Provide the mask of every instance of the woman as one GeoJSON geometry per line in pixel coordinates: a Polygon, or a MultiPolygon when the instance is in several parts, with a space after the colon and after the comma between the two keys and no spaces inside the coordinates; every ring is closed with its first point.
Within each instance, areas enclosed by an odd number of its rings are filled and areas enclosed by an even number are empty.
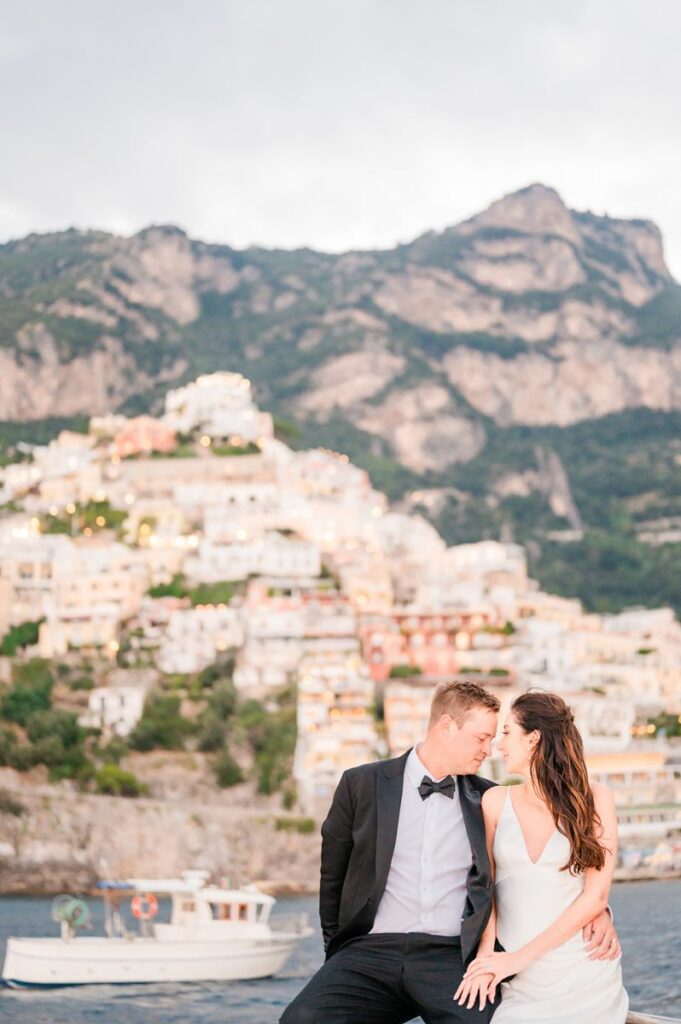
{"type": "Polygon", "coordinates": [[[489,852],[495,879],[495,909],[479,946],[477,958],[470,965],[454,998],[463,1006],[492,1001],[501,982],[502,1000],[492,1024],[625,1024],[629,1000],[622,984],[620,957],[605,961],[591,960],[582,937],[582,927],[606,907],[616,858],[616,815],[612,794],[605,785],[589,784],[581,739],[572,714],[562,698],[550,693],[528,692],[518,697],[511,706],[499,745],[508,773],[525,777],[523,785],[494,787],[483,793],[482,804],[489,852]],[[496,937],[506,952],[493,952],[496,937]]]}

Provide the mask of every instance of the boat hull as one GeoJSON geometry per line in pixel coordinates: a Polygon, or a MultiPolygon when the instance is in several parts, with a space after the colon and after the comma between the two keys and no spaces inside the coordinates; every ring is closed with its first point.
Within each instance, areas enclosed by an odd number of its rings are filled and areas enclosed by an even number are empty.
{"type": "Polygon", "coordinates": [[[271,976],[279,970],[300,940],[301,935],[277,935],[272,937],[235,942],[219,941],[181,941],[160,943],[152,938],[135,937],[131,939],[81,938],[9,939],[2,977],[5,985],[12,987],[54,987],[67,985],[250,980],[271,976]]]}

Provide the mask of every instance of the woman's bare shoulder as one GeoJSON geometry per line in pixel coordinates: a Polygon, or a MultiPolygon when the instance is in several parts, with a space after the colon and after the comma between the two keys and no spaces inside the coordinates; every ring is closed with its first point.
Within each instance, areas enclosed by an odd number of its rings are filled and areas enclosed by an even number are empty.
{"type": "Polygon", "coordinates": [[[507,787],[503,785],[498,785],[487,789],[482,796],[482,805],[483,811],[491,813],[493,815],[500,810],[507,796],[507,787]]]}
{"type": "Polygon", "coordinates": [[[614,794],[612,790],[607,784],[599,782],[591,782],[591,788],[594,799],[594,802],[597,808],[607,808],[614,807],[614,794]]]}

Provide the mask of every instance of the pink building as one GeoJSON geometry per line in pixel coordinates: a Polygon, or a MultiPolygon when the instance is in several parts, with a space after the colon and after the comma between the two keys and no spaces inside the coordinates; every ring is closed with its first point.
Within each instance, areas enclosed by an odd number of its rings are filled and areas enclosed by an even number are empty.
{"type": "Polygon", "coordinates": [[[113,449],[116,454],[121,457],[153,451],[166,452],[172,451],[176,445],[175,430],[164,423],[151,417],[145,416],[140,416],[130,420],[114,438],[113,449]]]}
{"type": "Polygon", "coordinates": [[[488,624],[488,614],[467,612],[438,613],[406,608],[398,608],[388,615],[364,618],[360,630],[363,657],[368,665],[374,682],[385,682],[394,666],[418,666],[423,674],[454,676],[466,661],[465,652],[470,649],[475,633],[488,624]]]}

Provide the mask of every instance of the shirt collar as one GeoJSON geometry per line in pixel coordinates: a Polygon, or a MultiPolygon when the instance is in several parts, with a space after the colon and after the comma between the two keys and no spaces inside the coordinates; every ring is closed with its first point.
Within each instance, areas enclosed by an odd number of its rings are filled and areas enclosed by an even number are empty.
{"type": "Polygon", "coordinates": [[[405,767],[405,774],[414,788],[418,788],[423,779],[424,775],[438,782],[429,770],[425,767],[418,754],[418,749],[415,745],[410,752],[405,767]]]}

